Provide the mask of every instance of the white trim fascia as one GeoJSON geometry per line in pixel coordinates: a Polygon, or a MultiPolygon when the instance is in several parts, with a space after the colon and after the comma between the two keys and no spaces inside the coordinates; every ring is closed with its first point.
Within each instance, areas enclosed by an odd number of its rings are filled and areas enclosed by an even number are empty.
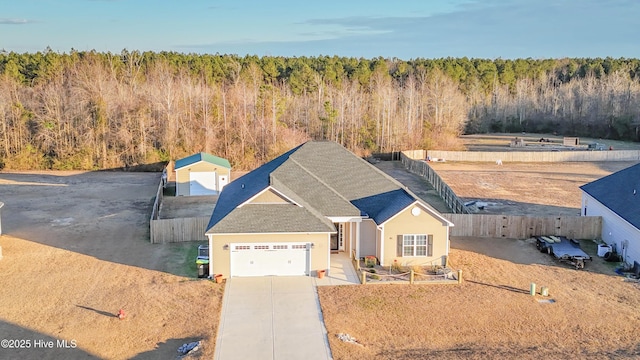
{"type": "MultiPolygon", "coordinates": [[[[327,261],[328,269],[326,269],[327,274],[328,276],[330,271],[331,265],[331,235],[329,234],[327,234],[327,239],[329,247],[329,251],[327,251],[327,261]]],[[[311,271],[310,269],[309,273],[311,271]]]]}
{"type": "Polygon", "coordinates": [[[303,207],[302,206],[292,199],[288,197],[276,189],[271,186],[268,186],[247,200],[236,207],[236,208],[240,208],[248,204],[256,198],[264,193],[268,191],[272,191],[286,200],[295,205],[299,207],[303,207]]]}
{"type": "Polygon", "coordinates": [[[384,263],[384,259],[385,249],[384,244],[385,246],[385,241],[384,226],[382,225],[377,227],[380,229],[381,233],[380,242],[381,240],[380,249],[380,264],[383,265],[384,263]]]}
{"type": "MultiPolygon", "coordinates": [[[[174,170],[182,169],[188,167],[188,166],[192,166],[199,163],[204,162],[212,165],[217,166],[224,169],[231,170],[230,166],[228,169],[226,166],[217,164],[207,161],[203,160],[199,160],[199,161],[185,165],[179,168],[174,168],[174,170]]],[[[175,160],[174,163],[175,165],[175,160]]]]}
{"type": "Polygon", "coordinates": [[[450,234],[449,229],[447,229],[446,234],[446,254],[447,258],[449,256],[450,248],[450,234]]]}
{"type": "Polygon", "coordinates": [[[382,226],[396,217],[401,213],[406,210],[410,207],[416,205],[420,205],[420,206],[423,210],[428,212],[433,216],[439,219],[447,225],[444,226],[450,226],[450,227],[454,226],[454,224],[439,214],[435,212],[434,212],[428,207],[424,205],[425,204],[420,201],[416,200],[415,201],[397,212],[392,216],[391,217],[380,224],[377,226],[382,226]]]}
{"type": "Polygon", "coordinates": [[[214,236],[222,235],[226,236],[233,235],[243,236],[252,235],[262,235],[283,234],[295,234],[299,235],[301,234],[305,235],[318,234],[331,234],[336,232],[327,231],[323,231],[321,232],[278,232],[256,233],[206,233],[205,235],[209,236],[210,235],[216,235],[214,236]]]}
{"type": "Polygon", "coordinates": [[[361,216],[353,217],[335,216],[337,217],[327,216],[328,217],[326,218],[335,223],[339,223],[354,222],[358,223],[362,221],[362,217],[361,216]]]}
{"type": "Polygon", "coordinates": [[[213,235],[207,235],[208,240],[209,260],[209,272],[212,277],[213,275],[213,258],[214,260],[213,253],[214,252],[213,245],[213,235]]]}

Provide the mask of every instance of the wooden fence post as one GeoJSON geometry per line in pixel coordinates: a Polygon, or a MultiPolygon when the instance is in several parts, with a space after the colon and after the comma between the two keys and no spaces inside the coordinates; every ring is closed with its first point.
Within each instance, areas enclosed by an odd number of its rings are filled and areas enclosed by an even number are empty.
{"type": "Polygon", "coordinates": [[[367,272],[363,271],[361,273],[361,282],[363,285],[366,284],[366,273],[367,272]]]}
{"type": "Polygon", "coordinates": [[[461,284],[463,282],[462,275],[462,270],[458,270],[458,284],[461,284]]]}
{"type": "Polygon", "coordinates": [[[413,269],[411,270],[410,271],[410,284],[414,284],[414,279],[415,273],[413,269]]]}

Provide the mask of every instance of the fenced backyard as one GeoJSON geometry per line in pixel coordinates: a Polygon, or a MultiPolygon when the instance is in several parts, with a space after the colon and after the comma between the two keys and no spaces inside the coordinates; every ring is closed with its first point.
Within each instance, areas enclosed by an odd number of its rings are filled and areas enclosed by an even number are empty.
{"type": "MultiPolygon", "coordinates": [[[[422,177],[431,184],[455,213],[444,213],[443,216],[455,224],[450,231],[450,236],[487,237],[492,238],[499,237],[521,239],[542,235],[553,235],[579,239],[601,239],[602,217],[560,216],[504,215],[486,214],[470,214],[464,203],[424,159],[425,152],[421,150],[402,151],[402,162],[407,170],[422,177]]],[[[638,156],[640,152],[633,150],[622,150],[620,151],[585,151],[580,153],[592,157],[591,162],[602,156],[597,154],[618,154],[619,161],[634,156],[638,156]]],[[[468,155],[463,161],[481,161],[482,157],[492,155],[494,160],[496,152],[434,152],[439,156],[451,153],[455,154],[460,153],[468,155]],[[474,154],[482,155],[476,158],[474,154]]],[[[533,160],[528,156],[544,154],[556,155],[558,152],[504,153],[509,155],[521,156],[518,161],[533,160]]]]}
{"type": "Polygon", "coordinates": [[[576,239],[601,239],[602,217],[558,216],[548,216],[544,217],[536,216],[501,215],[473,214],[441,214],[456,225],[450,229],[450,236],[500,238],[525,239],[533,236],[548,235],[563,236],[576,239]]]}
{"type": "Polygon", "coordinates": [[[169,243],[195,241],[206,241],[207,239],[205,235],[206,227],[210,219],[209,217],[191,217],[187,218],[157,219],[152,219],[150,222],[150,239],[151,243],[161,243],[159,244],[169,243]]]}
{"type": "MultiPolygon", "coordinates": [[[[193,216],[210,212],[218,198],[211,196],[175,197],[174,185],[171,181],[175,180],[171,171],[169,169],[168,174],[168,182],[165,190],[165,182],[161,179],[157,190],[150,220],[150,242],[156,244],[196,241],[206,241],[205,231],[211,216],[193,216]],[[168,196],[164,195],[165,191],[168,191],[168,196]]],[[[171,162],[166,169],[172,168],[171,162]]]]}
{"type": "MultiPolygon", "coordinates": [[[[428,157],[432,159],[440,159],[448,161],[475,162],[489,162],[496,163],[497,161],[508,162],[594,162],[621,161],[640,161],[640,150],[587,151],[583,150],[565,151],[498,151],[494,152],[488,151],[453,151],[429,150],[424,158],[411,157],[411,158],[424,160],[428,157]]],[[[403,154],[411,155],[415,151],[405,151],[403,154]]]]}
{"type": "Polygon", "coordinates": [[[422,176],[436,191],[453,212],[459,214],[467,214],[469,212],[464,203],[442,179],[429,165],[427,162],[423,161],[425,152],[422,150],[411,150],[401,152],[401,160],[406,169],[415,174],[422,176]],[[419,160],[414,160],[414,158],[421,159],[419,160]]]}

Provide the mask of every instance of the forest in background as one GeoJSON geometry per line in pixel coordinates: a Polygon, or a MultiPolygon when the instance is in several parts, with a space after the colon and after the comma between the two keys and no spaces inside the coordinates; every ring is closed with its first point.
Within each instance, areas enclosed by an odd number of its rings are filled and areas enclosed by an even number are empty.
{"type": "Polygon", "coordinates": [[[638,141],[640,102],[640,60],[603,58],[541,59],[479,59],[457,58],[403,60],[393,58],[289,57],[185,54],[170,52],[141,52],[124,50],[120,53],[81,52],[59,53],[48,50],[35,53],[0,52],[0,169],[109,169],[176,159],[203,151],[227,158],[235,169],[251,169],[308,139],[334,140],[359,155],[408,149],[460,149],[458,136],[463,133],[509,132],[535,132],[638,141]]]}

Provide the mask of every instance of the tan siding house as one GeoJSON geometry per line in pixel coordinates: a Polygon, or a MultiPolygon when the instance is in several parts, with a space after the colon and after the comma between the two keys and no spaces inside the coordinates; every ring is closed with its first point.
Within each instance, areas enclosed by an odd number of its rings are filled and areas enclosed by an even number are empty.
{"type": "Polygon", "coordinates": [[[449,250],[449,228],[452,224],[431,207],[423,202],[401,184],[336,143],[310,141],[295,148],[229,184],[221,193],[207,228],[212,272],[226,277],[245,276],[288,275],[312,276],[320,270],[329,271],[332,253],[342,253],[352,258],[375,256],[382,265],[398,262],[403,265],[442,265],[449,250]]]}

